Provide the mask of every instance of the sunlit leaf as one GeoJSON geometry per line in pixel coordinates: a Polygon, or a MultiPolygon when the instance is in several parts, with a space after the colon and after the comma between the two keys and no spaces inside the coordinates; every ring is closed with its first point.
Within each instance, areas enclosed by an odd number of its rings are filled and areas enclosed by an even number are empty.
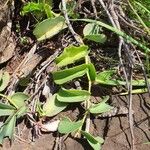
{"type": "Polygon", "coordinates": [[[67,25],[66,25],[64,17],[60,16],[57,17],[52,19],[47,19],[43,21],[38,24],[37,25],[33,32],[36,37],[38,41],[44,40],[48,38],[50,38],[57,34],[64,29],[67,28],[67,25]]]}
{"type": "Polygon", "coordinates": [[[53,77],[56,84],[61,84],[65,83],[74,79],[82,76],[87,73],[89,74],[89,76],[90,80],[95,81],[96,73],[96,71],[93,65],[94,64],[89,63],[91,64],[84,64],[74,67],[68,69],[62,70],[55,72],[53,72],[53,77]]]}
{"type": "Polygon", "coordinates": [[[29,97],[29,96],[21,92],[17,92],[10,97],[13,103],[14,104],[19,108],[20,107],[24,105],[25,105],[25,99],[26,101],[29,97]]]}
{"type": "Polygon", "coordinates": [[[78,130],[82,125],[82,121],[73,122],[68,118],[64,117],[60,122],[58,127],[58,131],[63,134],[67,134],[78,130]]]}
{"type": "Polygon", "coordinates": [[[85,64],[81,65],[80,65],[72,68],[59,71],[55,72],[53,72],[53,77],[56,84],[62,84],[74,79],[78,77],[80,77],[84,75],[88,70],[88,66],[85,64]]]}
{"type": "Polygon", "coordinates": [[[2,76],[1,74],[0,87],[0,91],[3,91],[7,86],[9,82],[10,78],[9,73],[7,72],[3,72],[2,76]]]}
{"type": "Polygon", "coordinates": [[[35,12],[39,11],[40,12],[44,11],[43,4],[41,3],[29,2],[22,8],[21,15],[26,15],[28,13],[35,12]]]}
{"type": "Polygon", "coordinates": [[[78,90],[72,89],[68,90],[63,88],[61,88],[57,94],[57,99],[62,102],[70,102],[68,103],[77,102],[81,102],[86,100],[89,99],[90,95],[90,93],[88,91],[84,90],[78,90]]]}
{"type": "Polygon", "coordinates": [[[81,131],[81,132],[85,137],[91,146],[94,150],[101,150],[101,144],[105,142],[104,141],[101,137],[95,137],[89,133],[85,132],[86,131],[81,131]]]}
{"type": "Polygon", "coordinates": [[[89,109],[90,113],[97,114],[106,112],[111,110],[112,108],[113,110],[113,107],[107,104],[106,105],[106,101],[109,99],[108,95],[107,97],[103,97],[105,98],[100,102],[97,104],[92,105],[89,109]]]}
{"type": "Polygon", "coordinates": [[[56,62],[59,67],[60,67],[73,63],[77,60],[79,60],[79,59],[84,57],[89,53],[88,48],[88,46],[84,45],[82,45],[78,47],[74,46],[72,46],[66,47],[61,55],[57,58],[56,57],[56,62]]]}
{"type": "Polygon", "coordinates": [[[66,103],[59,102],[56,97],[56,94],[55,94],[48,99],[47,100],[45,104],[43,106],[43,111],[45,114],[45,116],[51,117],[56,115],[66,108],[68,104],[66,103]]]}

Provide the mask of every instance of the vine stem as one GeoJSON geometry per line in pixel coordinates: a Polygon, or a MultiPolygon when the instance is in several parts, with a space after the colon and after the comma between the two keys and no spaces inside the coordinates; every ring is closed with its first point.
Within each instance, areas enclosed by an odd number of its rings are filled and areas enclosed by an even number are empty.
{"type": "Polygon", "coordinates": [[[62,10],[64,14],[65,19],[69,29],[72,34],[77,42],[80,44],[83,44],[83,40],[82,39],[74,30],[70,22],[67,12],[66,4],[66,0],[61,0],[62,6],[62,10]]]}
{"type": "MultiPolygon", "coordinates": [[[[85,131],[88,132],[89,132],[90,128],[90,113],[87,113],[86,118],[86,122],[85,131]]],[[[88,92],[91,93],[91,89],[92,83],[88,72],[87,71],[88,83],[88,92]]],[[[87,101],[85,103],[86,110],[88,110],[90,107],[90,96],[87,101]]],[[[85,57],[85,62],[87,65],[90,61],[90,59],[88,55],[85,57]]]]}
{"type": "MultiPolygon", "coordinates": [[[[65,19],[69,29],[72,34],[77,42],[80,44],[84,44],[82,39],[74,30],[70,22],[67,12],[66,6],[66,2],[65,0],[61,0],[62,4],[62,10],[64,14],[65,19]]],[[[82,120],[84,125],[85,120],[86,118],[86,124],[85,131],[88,132],[89,132],[90,126],[90,113],[89,115],[88,111],[86,111],[86,112],[82,120]]],[[[91,92],[91,85],[92,85],[89,75],[89,73],[87,73],[88,81],[88,90],[90,94],[91,92]]],[[[86,110],[87,110],[89,109],[90,105],[90,97],[85,103],[86,110]]],[[[87,65],[90,61],[90,59],[88,55],[85,57],[85,62],[87,65]]],[[[82,127],[79,129],[79,132],[82,128],[82,127]]]]}
{"type": "MultiPolygon", "coordinates": [[[[86,122],[85,131],[89,133],[90,125],[90,112],[89,114],[88,110],[91,104],[90,101],[90,97],[85,101],[85,105],[86,111],[82,120],[82,125],[79,129],[76,135],[74,136],[76,137],[80,135],[79,133],[82,129],[82,127],[84,123],[85,122],[86,122]]],[[[88,83],[88,92],[91,93],[91,89],[92,83],[90,79],[89,73],[87,71],[88,83]]],[[[90,61],[90,59],[88,55],[86,56],[85,57],[85,62],[87,65],[90,61]]]]}

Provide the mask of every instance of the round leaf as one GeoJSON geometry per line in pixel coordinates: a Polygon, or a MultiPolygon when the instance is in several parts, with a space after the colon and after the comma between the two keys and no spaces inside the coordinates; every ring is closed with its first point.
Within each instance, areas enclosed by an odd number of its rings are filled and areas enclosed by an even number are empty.
{"type": "Polygon", "coordinates": [[[45,112],[45,116],[51,117],[56,115],[67,107],[68,104],[66,103],[59,102],[56,97],[56,94],[54,94],[54,95],[47,99],[46,103],[43,105],[43,111],[45,112]]]}
{"type": "Polygon", "coordinates": [[[82,121],[73,122],[68,118],[64,117],[60,122],[58,127],[58,131],[63,134],[67,134],[75,131],[79,129],[82,125],[82,121]]]}

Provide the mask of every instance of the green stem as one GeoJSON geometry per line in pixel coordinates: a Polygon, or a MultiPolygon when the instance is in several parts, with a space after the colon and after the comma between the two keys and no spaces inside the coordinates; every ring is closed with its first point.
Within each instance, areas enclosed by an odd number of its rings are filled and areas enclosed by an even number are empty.
{"type": "Polygon", "coordinates": [[[149,36],[150,34],[150,30],[149,29],[143,21],[136,11],[133,7],[131,3],[130,2],[129,0],[128,3],[130,7],[136,16],[139,21],[145,29],[148,34],[149,36]]]}
{"type": "Polygon", "coordinates": [[[113,32],[122,37],[128,42],[132,43],[138,46],[142,49],[146,51],[143,52],[147,53],[145,52],[150,52],[150,49],[144,45],[140,42],[136,40],[130,36],[120,30],[118,30],[118,29],[111,26],[100,21],[89,19],[70,19],[73,21],[82,21],[90,23],[94,23],[107,29],[113,32]]]}
{"type": "MultiPolygon", "coordinates": [[[[91,117],[88,115],[90,115],[88,111],[88,110],[90,106],[90,98],[88,98],[85,102],[86,111],[82,120],[82,126],[79,128],[77,133],[79,133],[82,129],[82,127],[86,119],[89,119],[86,117],[91,117]]],[[[92,83],[90,79],[89,73],[87,71],[88,83],[88,89],[89,93],[91,93],[91,89],[92,83]]],[[[90,61],[90,59],[88,55],[86,56],[85,57],[85,62],[87,65],[90,61]]],[[[87,124],[86,125],[87,127],[87,124]]]]}

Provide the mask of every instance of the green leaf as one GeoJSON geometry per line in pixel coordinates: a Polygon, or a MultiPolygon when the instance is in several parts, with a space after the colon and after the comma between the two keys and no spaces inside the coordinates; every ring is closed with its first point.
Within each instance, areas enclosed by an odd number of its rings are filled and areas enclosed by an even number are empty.
{"type": "Polygon", "coordinates": [[[57,34],[64,29],[67,28],[67,25],[66,25],[64,17],[60,16],[57,17],[52,19],[47,19],[38,24],[37,25],[33,32],[33,33],[36,37],[38,41],[44,40],[48,38],[50,38],[57,34]]]}
{"type": "Polygon", "coordinates": [[[0,116],[7,116],[11,115],[15,112],[16,108],[11,105],[6,104],[2,103],[0,103],[0,116]]]}
{"type": "Polygon", "coordinates": [[[59,102],[56,97],[56,94],[53,95],[53,96],[48,99],[47,100],[45,104],[43,106],[43,112],[45,112],[45,116],[51,117],[56,115],[67,107],[68,104],[66,103],[59,102]]]}
{"type": "Polygon", "coordinates": [[[4,138],[7,137],[11,140],[13,137],[14,132],[15,128],[16,120],[16,116],[14,115],[10,117],[9,117],[4,124],[0,129],[0,144],[2,144],[4,138]],[[10,121],[7,121],[8,120],[10,121]]]}
{"type": "Polygon", "coordinates": [[[79,47],[73,46],[66,47],[61,55],[57,58],[56,57],[56,62],[59,68],[60,67],[65,66],[69,64],[74,63],[75,61],[80,59],[84,57],[89,53],[88,48],[88,46],[84,45],[80,45],[79,47]]]}
{"type": "Polygon", "coordinates": [[[73,89],[69,90],[62,88],[61,88],[57,94],[57,99],[61,102],[66,102],[70,103],[77,102],[81,102],[86,100],[89,99],[90,95],[90,93],[88,91],[84,90],[77,90],[73,89]]]}
{"type": "Polygon", "coordinates": [[[107,104],[106,105],[106,101],[110,98],[107,96],[105,97],[104,97],[103,101],[97,104],[95,104],[89,108],[90,113],[97,114],[106,112],[111,110],[112,108],[113,110],[113,107],[107,104]]]}
{"type": "MultiPolygon", "coordinates": [[[[100,84],[115,86],[120,85],[126,85],[126,82],[124,81],[112,79],[113,76],[116,72],[116,70],[106,70],[100,73],[96,76],[96,82],[100,84]]],[[[132,80],[132,86],[146,86],[145,80],[141,79],[142,80],[132,80]]],[[[150,80],[150,79],[148,79],[148,83],[150,80]]]]}
{"type": "Polygon", "coordinates": [[[7,86],[9,82],[10,78],[9,73],[7,72],[3,72],[2,76],[1,74],[0,87],[0,91],[3,91],[7,86]]]}
{"type": "Polygon", "coordinates": [[[88,69],[88,65],[84,64],[82,65],[80,65],[72,68],[59,71],[55,72],[53,72],[53,77],[56,84],[62,84],[74,79],[78,77],[80,77],[84,75],[86,72],[87,74],[88,69]]]}
{"type": "Polygon", "coordinates": [[[126,83],[126,82],[118,80],[115,80],[111,79],[112,77],[116,72],[116,70],[107,70],[105,71],[104,71],[100,73],[96,76],[96,82],[101,84],[114,86],[121,85],[125,85],[126,83]]]}
{"type": "Polygon", "coordinates": [[[64,117],[60,122],[58,127],[58,131],[63,134],[67,134],[78,130],[82,125],[82,121],[73,122],[68,118],[64,117]]]}
{"type": "Polygon", "coordinates": [[[25,105],[25,99],[26,101],[29,97],[29,96],[21,92],[17,92],[10,97],[10,98],[13,103],[13,105],[14,103],[16,107],[17,106],[19,108],[24,105],[25,105]]]}
{"type": "Polygon", "coordinates": [[[87,140],[91,146],[94,150],[100,150],[101,148],[101,144],[105,142],[104,141],[101,137],[95,137],[91,135],[91,134],[84,131],[81,131],[81,134],[84,135],[87,140]]]}
{"type": "Polygon", "coordinates": [[[100,34],[100,27],[94,23],[90,23],[86,25],[83,30],[84,37],[89,40],[100,43],[104,43],[106,40],[106,36],[104,34],[100,34]]]}

